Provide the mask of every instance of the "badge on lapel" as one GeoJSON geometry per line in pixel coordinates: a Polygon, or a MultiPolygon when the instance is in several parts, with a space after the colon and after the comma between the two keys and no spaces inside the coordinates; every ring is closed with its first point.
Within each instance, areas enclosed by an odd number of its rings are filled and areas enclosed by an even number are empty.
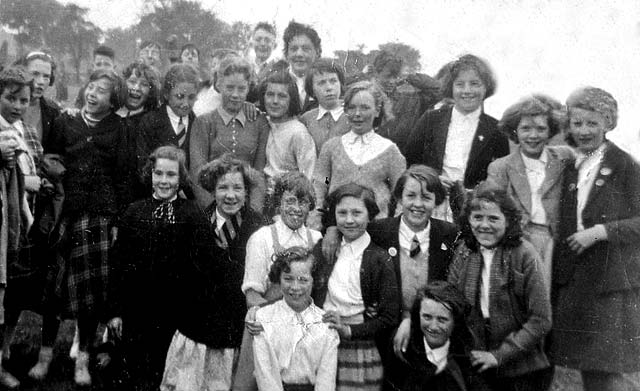
{"type": "Polygon", "coordinates": [[[398,253],[395,247],[390,247],[388,250],[388,254],[392,257],[398,256],[397,255],[398,253]]]}
{"type": "Polygon", "coordinates": [[[603,186],[605,182],[603,179],[600,178],[595,181],[595,185],[599,187],[603,186]]]}
{"type": "Polygon", "coordinates": [[[442,243],[441,246],[441,250],[445,251],[449,249],[448,248],[445,243],[442,243]]]}
{"type": "Polygon", "coordinates": [[[482,135],[480,135],[479,134],[478,139],[480,142],[484,141],[484,136],[482,135]]]}
{"type": "Polygon", "coordinates": [[[608,176],[611,175],[612,171],[611,168],[607,167],[602,167],[600,170],[600,174],[604,176],[608,176]]]}
{"type": "Polygon", "coordinates": [[[568,190],[571,191],[575,191],[576,189],[576,184],[574,183],[570,183],[572,184],[569,184],[568,190]]]}

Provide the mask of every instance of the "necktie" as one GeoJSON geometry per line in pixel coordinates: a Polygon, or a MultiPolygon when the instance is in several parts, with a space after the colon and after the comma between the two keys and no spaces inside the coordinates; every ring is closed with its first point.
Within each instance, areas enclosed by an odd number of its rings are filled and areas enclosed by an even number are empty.
{"type": "Polygon", "coordinates": [[[153,212],[153,218],[161,222],[171,224],[175,224],[175,218],[173,204],[172,202],[162,202],[153,212]]]}
{"type": "Polygon", "coordinates": [[[409,254],[410,254],[410,257],[413,258],[419,254],[421,250],[420,247],[420,243],[417,237],[418,236],[414,236],[412,240],[412,241],[409,254]]]}
{"type": "Polygon", "coordinates": [[[220,229],[216,229],[216,244],[221,248],[225,249],[229,248],[229,244],[236,238],[242,222],[242,217],[238,214],[237,214],[227,219],[220,229]]]}
{"type": "Polygon", "coordinates": [[[186,127],[182,119],[182,117],[181,116],[178,124],[177,133],[178,145],[180,148],[184,144],[186,137],[186,127]]]}

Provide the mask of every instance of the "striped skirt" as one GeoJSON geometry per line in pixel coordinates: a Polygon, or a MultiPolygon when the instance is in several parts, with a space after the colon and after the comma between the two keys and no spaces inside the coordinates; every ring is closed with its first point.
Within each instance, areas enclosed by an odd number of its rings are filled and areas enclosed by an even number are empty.
{"type": "Polygon", "coordinates": [[[337,391],[381,391],[383,383],[383,368],[381,358],[378,350],[373,340],[356,340],[352,341],[341,341],[338,352],[337,391]]]}

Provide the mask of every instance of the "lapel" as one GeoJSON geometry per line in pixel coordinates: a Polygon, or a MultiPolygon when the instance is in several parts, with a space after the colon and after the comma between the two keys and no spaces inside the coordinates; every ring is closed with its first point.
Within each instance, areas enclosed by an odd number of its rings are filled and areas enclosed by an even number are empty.
{"type": "Polygon", "coordinates": [[[160,132],[159,136],[162,143],[170,142],[177,145],[176,135],[168,115],[167,110],[170,110],[166,104],[161,107],[159,114],[160,125],[159,128],[160,132]]]}
{"type": "MultiPolygon", "coordinates": [[[[619,155],[619,151],[610,141],[607,145],[596,177],[591,188],[584,208],[582,214],[583,222],[585,221],[585,217],[591,214],[598,215],[600,207],[607,204],[607,202],[599,200],[600,195],[608,182],[618,174],[618,162],[622,160],[619,155]]],[[[606,193],[604,195],[606,198],[606,193]]]]}
{"type": "Polygon", "coordinates": [[[433,276],[445,274],[440,270],[444,266],[449,266],[447,265],[443,265],[442,258],[439,251],[442,245],[443,239],[441,226],[439,222],[430,217],[429,249],[428,268],[428,280],[432,282],[433,276]]]}
{"type": "Polygon", "coordinates": [[[475,163],[478,158],[491,141],[491,130],[488,124],[487,116],[483,111],[480,115],[477,129],[473,139],[465,173],[472,171],[470,169],[475,163]]]}
{"type": "Polygon", "coordinates": [[[432,154],[440,169],[442,169],[442,165],[446,148],[446,144],[453,107],[449,107],[442,110],[441,114],[434,119],[437,121],[434,125],[433,136],[432,151],[425,151],[425,153],[432,154]]]}
{"type": "Polygon", "coordinates": [[[532,206],[531,203],[531,189],[526,172],[526,168],[519,149],[510,159],[506,167],[508,178],[514,193],[525,210],[530,214],[532,206]]]}
{"type": "Polygon", "coordinates": [[[541,194],[544,196],[560,179],[563,171],[564,165],[557,153],[553,148],[547,148],[548,164],[547,162],[546,168],[545,177],[541,187],[541,194]]]}
{"type": "Polygon", "coordinates": [[[468,303],[474,306],[479,302],[479,289],[480,275],[483,264],[483,259],[480,251],[472,251],[466,247],[465,251],[466,255],[466,272],[464,284],[464,292],[468,303]]]}

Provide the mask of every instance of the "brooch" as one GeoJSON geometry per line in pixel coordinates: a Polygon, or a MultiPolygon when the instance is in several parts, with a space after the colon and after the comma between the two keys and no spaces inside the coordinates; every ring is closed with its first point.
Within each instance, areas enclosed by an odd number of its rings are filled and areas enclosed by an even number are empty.
{"type": "Polygon", "coordinates": [[[569,191],[575,191],[576,189],[576,185],[575,183],[571,183],[569,186],[569,191]]]}
{"type": "Polygon", "coordinates": [[[599,187],[603,186],[605,182],[604,181],[603,179],[598,179],[595,181],[595,185],[599,187]]]}
{"type": "Polygon", "coordinates": [[[479,141],[483,142],[482,141],[484,140],[484,136],[483,135],[479,135],[478,137],[479,141]]]}
{"type": "Polygon", "coordinates": [[[397,248],[391,247],[388,250],[388,254],[392,257],[398,256],[397,255],[398,253],[396,249],[397,248]]]}
{"type": "Polygon", "coordinates": [[[446,250],[444,251],[448,250],[448,248],[445,243],[442,243],[441,246],[441,250],[446,250]]]}
{"type": "Polygon", "coordinates": [[[611,168],[607,167],[603,167],[602,169],[601,167],[600,173],[601,175],[606,176],[610,175],[612,172],[611,168]]]}

